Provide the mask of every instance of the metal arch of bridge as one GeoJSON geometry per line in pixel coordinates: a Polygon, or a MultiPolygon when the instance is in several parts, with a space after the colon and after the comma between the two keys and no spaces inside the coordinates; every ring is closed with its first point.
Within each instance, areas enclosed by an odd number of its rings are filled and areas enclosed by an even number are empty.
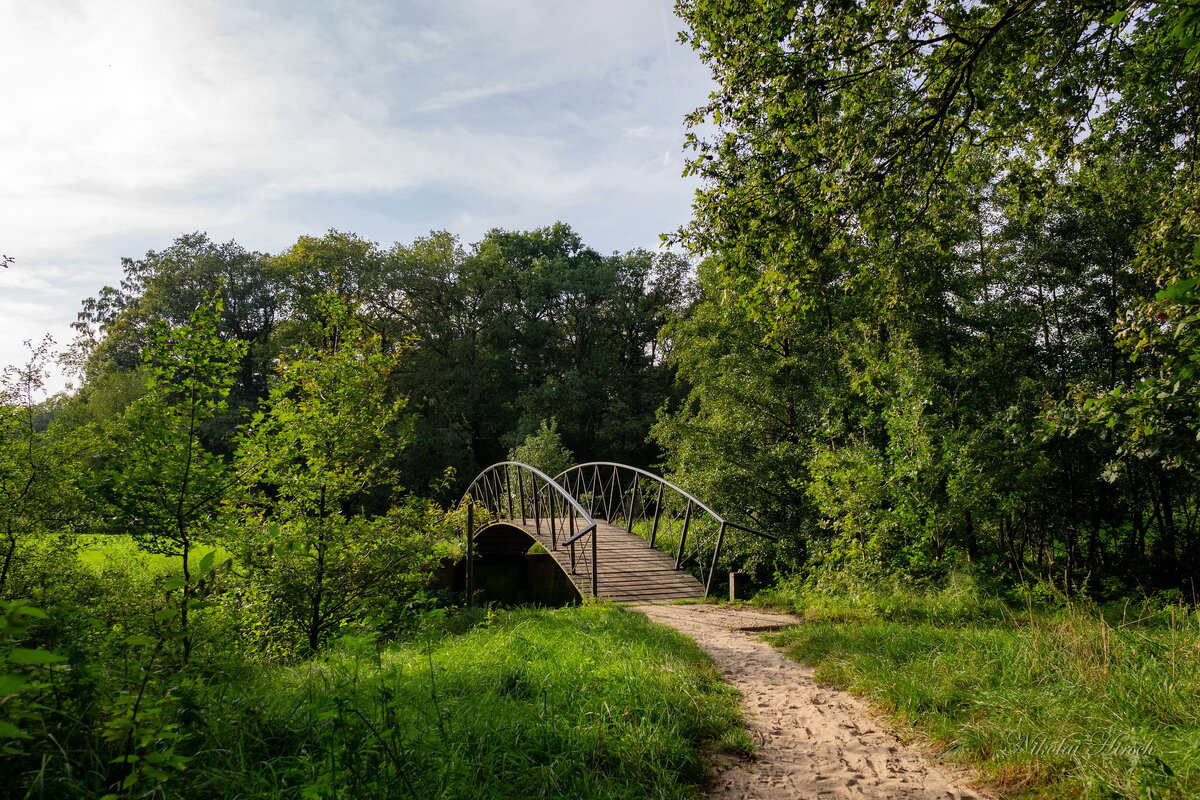
{"type": "Polygon", "coordinates": [[[711,594],[722,551],[729,531],[743,532],[775,542],[777,537],[729,520],[677,485],[643,469],[612,462],[589,462],[572,467],[556,476],[556,480],[592,514],[612,524],[619,523],[632,534],[637,525],[644,524],[648,547],[655,548],[662,533],[675,539],[674,569],[681,570],[693,561],[697,563],[703,580],[703,597],[711,594]]]}
{"type": "Polygon", "coordinates": [[[581,593],[628,602],[648,602],[701,597],[710,594],[727,530],[745,531],[774,541],[775,537],[727,520],[678,486],[644,470],[610,462],[593,462],[573,467],[553,478],[531,466],[517,462],[501,462],[484,469],[471,483],[459,504],[467,504],[467,586],[469,598],[474,590],[473,569],[475,538],[495,526],[515,527],[546,548],[581,593]],[[664,538],[679,537],[674,558],[655,547],[664,538]],[[703,585],[683,569],[694,559],[701,565],[703,585]],[[701,554],[711,545],[712,556],[705,576],[701,554]],[[475,509],[484,511],[487,521],[476,527],[475,509]],[[645,538],[633,532],[640,524],[645,538]]]}
{"type": "Polygon", "coordinates": [[[458,504],[467,506],[466,533],[466,576],[468,603],[474,592],[474,548],[476,536],[499,524],[521,529],[533,540],[543,545],[583,595],[586,588],[592,596],[599,596],[597,561],[597,524],[590,514],[551,477],[532,466],[518,462],[506,461],[486,467],[470,484],[458,504]],[[475,512],[479,507],[487,517],[485,523],[476,527],[475,512]],[[590,536],[590,548],[576,545],[590,536]],[[579,570],[581,564],[585,571],[581,577],[579,570]]]}

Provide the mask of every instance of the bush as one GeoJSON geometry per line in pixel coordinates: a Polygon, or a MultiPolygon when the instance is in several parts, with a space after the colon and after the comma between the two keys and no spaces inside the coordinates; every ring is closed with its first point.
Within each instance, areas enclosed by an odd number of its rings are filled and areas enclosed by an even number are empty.
{"type": "Polygon", "coordinates": [[[570,450],[563,444],[558,431],[558,423],[554,417],[548,421],[542,420],[536,433],[526,437],[524,441],[509,452],[507,460],[519,462],[535,467],[553,478],[574,465],[574,457],[570,450]]]}

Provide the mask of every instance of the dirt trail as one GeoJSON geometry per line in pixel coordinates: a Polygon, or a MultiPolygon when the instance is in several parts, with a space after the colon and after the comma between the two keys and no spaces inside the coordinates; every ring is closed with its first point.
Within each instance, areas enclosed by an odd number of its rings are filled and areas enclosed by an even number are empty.
{"type": "Polygon", "coordinates": [[[870,716],[861,703],[845,693],[816,684],[812,669],[791,660],[758,638],[762,631],[801,622],[795,617],[734,608],[702,605],[645,605],[632,607],[657,622],[668,625],[692,637],[713,657],[728,679],[742,693],[751,735],[759,747],[755,760],[733,764],[719,775],[709,796],[715,800],[775,800],[851,798],[877,800],[983,800],[986,796],[963,786],[964,776],[954,776],[947,767],[933,764],[919,751],[900,742],[870,716]]]}

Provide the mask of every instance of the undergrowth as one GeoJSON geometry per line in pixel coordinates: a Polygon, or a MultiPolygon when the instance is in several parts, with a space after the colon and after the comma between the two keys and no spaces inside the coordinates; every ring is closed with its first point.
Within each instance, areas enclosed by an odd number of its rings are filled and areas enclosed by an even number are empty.
{"type": "Polygon", "coordinates": [[[932,742],[952,758],[975,765],[987,785],[1006,798],[1193,798],[1200,794],[1200,615],[1195,609],[1150,603],[1104,608],[1069,602],[1037,606],[1028,595],[1023,603],[1007,603],[982,590],[966,577],[958,576],[941,590],[918,592],[899,587],[836,594],[799,591],[791,586],[761,598],[765,604],[786,606],[804,615],[808,623],[770,636],[794,658],[816,666],[818,679],[862,696],[897,721],[903,730],[932,742]]]}
{"type": "MultiPolygon", "coordinates": [[[[157,695],[148,721],[139,722],[137,757],[169,753],[170,762],[146,761],[146,780],[112,796],[214,798],[687,798],[697,796],[706,774],[699,748],[748,749],[735,698],[707,657],[685,636],[649,623],[643,616],[612,607],[587,606],[553,611],[478,612],[447,617],[435,612],[407,643],[382,645],[370,636],[347,637],[315,659],[293,664],[264,664],[235,676],[180,679],[157,695]]],[[[25,752],[0,759],[0,769],[11,797],[99,797],[111,790],[112,755],[102,730],[59,743],[32,738],[25,741],[25,752]]]]}

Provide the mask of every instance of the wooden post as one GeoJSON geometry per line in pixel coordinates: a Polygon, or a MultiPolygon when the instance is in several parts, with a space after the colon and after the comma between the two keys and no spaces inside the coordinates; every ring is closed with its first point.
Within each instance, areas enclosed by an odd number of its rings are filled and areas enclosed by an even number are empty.
{"type": "Polygon", "coordinates": [[[748,583],[748,574],[737,570],[729,572],[729,597],[730,601],[739,600],[745,600],[748,583]]]}

